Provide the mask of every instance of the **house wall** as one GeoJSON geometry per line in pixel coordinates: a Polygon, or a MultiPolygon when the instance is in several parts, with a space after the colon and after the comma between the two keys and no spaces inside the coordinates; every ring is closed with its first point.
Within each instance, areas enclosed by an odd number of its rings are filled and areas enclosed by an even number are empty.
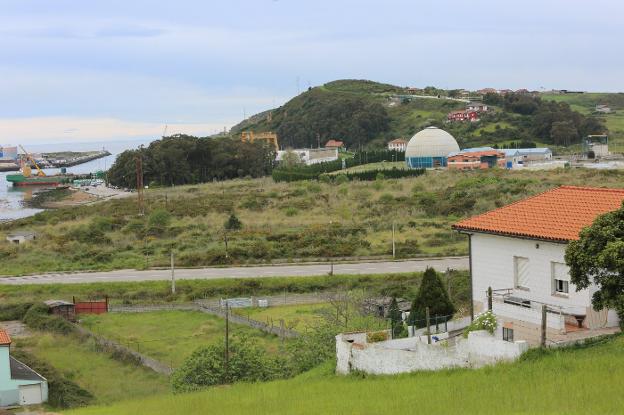
{"type": "MultiPolygon", "coordinates": [[[[473,234],[471,238],[472,256],[473,298],[475,304],[475,311],[480,312],[487,308],[487,290],[490,285],[493,290],[514,288],[514,296],[551,305],[562,307],[564,313],[586,315],[592,314],[591,303],[592,294],[597,290],[595,286],[577,292],[575,286],[570,282],[568,295],[566,296],[553,292],[552,273],[552,262],[565,264],[564,254],[567,245],[563,244],[485,234],[473,234]],[[529,278],[526,289],[515,288],[514,256],[528,258],[528,272],[529,278]]],[[[525,308],[514,305],[494,302],[493,306],[496,316],[508,317],[506,321],[517,323],[521,321],[525,323],[527,330],[533,330],[541,324],[541,312],[535,308],[525,308]]],[[[547,316],[547,327],[555,331],[562,331],[565,326],[564,318],[550,312],[547,316]]],[[[607,313],[603,320],[606,327],[615,327],[618,323],[613,311],[607,313]]],[[[514,328],[515,339],[519,338],[514,328]]],[[[568,317],[568,323],[575,323],[568,317]]],[[[586,325],[589,319],[585,319],[586,325]]]]}
{"type": "Polygon", "coordinates": [[[47,402],[48,396],[48,387],[47,382],[34,381],[30,380],[15,380],[11,378],[9,355],[9,346],[0,346],[0,407],[6,406],[19,405],[19,386],[26,385],[41,384],[42,400],[47,402]]]}

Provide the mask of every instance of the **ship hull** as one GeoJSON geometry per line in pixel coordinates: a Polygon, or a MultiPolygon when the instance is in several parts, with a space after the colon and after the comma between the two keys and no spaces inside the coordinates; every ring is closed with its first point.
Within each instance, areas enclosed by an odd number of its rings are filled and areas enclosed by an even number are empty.
{"type": "Polygon", "coordinates": [[[11,183],[16,187],[39,186],[58,186],[62,184],[68,179],[62,176],[26,177],[20,174],[15,175],[7,175],[6,180],[11,183]]]}

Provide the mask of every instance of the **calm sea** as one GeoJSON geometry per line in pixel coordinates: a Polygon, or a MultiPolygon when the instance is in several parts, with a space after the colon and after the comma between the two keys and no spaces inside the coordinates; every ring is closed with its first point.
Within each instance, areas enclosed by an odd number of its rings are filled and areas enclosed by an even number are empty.
{"type": "MultiPolygon", "coordinates": [[[[66,143],[44,144],[36,144],[25,146],[28,151],[34,153],[64,151],[92,151],[104,149],[108,150],[111,154],[111,156],[95,160],[79,165],[67,168],[68,172],[79,174],[94,172],[98,170],[107,170],[114,161],[117,155],[125,150],[136,148],[142,144],[146,145],[153,140],[130,140],[126,141],[93,142],[83,143],[66,143]]],[[[24,201],[32,198],[35,193],[42,190],[37,188],[15,188],[6,180],[5,176],[16,172],[0,172],[0,221],[20,218],[33,215],[41,210],[26,207],[24,201]]],[[[51,174],[58,173],[59,169],[44,169],[45,172],[51,174]]]]}

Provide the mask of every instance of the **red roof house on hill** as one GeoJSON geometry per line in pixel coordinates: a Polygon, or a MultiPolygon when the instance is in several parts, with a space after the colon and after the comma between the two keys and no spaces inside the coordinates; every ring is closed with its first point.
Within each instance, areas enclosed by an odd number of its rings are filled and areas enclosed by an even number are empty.
{"type": "Polygon", "coordinates": [[[593,285],[579,292],[571,281],[565,255],[567,243],[578,239],[581,231],[592,224],[599,216],[620,209],[624,201],[624,189],[616,189],[563,186],[494,210],[460,221],[453,225],[453,229],[468,235],[469,241],[472,287],[472,313],[483,311],[489,304],[487,292],[490,286],[492,290],[492,311],[498,319],[500,331],[495,334],[509,341],[524,340],[535,346],[540,343],[540,338],[543,306],[547,311],[547,337],[550,342],[564,342],[572,340],[568,335],[573,332],[576,339],[617,331],[619,321],[614,310],[594,310],[592,306],[592,296],[596,289],[593,285]]]}
{"type": "Polygon", "coordinates": [[[344,145],[343,141],[342,141],[331,139],[325,145],[326,148],[343,148],[344,146],[344,145]]]}

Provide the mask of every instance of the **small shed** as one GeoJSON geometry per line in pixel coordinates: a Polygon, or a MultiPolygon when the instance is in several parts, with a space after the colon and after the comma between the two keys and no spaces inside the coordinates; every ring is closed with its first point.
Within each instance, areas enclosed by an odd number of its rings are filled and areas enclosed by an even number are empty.
{"type": "Polygon", "coordinates": [[[49,313],[62,317],[67,320],[72,321],[76,321],[75,305],[73,303],[62,300],[48,300],[44,302],[49,307],[49,313]]]}
{"type": "Polygon", "coordinates": [[[16,231],[8,234],[6,240],[12,243],[17,244],[21,244],[30,241],[36,240],[36,233],[32,231],[16,231]]]}

